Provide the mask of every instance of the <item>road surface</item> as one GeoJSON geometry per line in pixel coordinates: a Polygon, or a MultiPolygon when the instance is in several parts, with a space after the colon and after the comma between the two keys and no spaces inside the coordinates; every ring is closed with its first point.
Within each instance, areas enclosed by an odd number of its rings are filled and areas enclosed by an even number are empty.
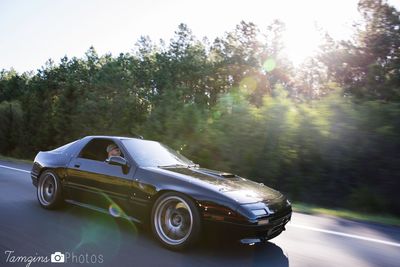
{"type": "Polygon", "coordinates": [[[400,266],[400,228],[352,221],[338,218],[294,213],[286,231],[266,244],[250,246],[221,240],[211,236],[204,236],[200,243],[191,250],[184,252],[175,252],[167,250],[159,245],[148,230],[139,227],[129,221],[67,204],[62,210],[49,211],[40,207],[37,201],[35,190],[31,182],[29,171],[31,166],[27,164],[0,160],[0,266],[151,266],[219,266],[241,266],[276,266],[281,267],[288,266],[327,267],[400,266]],[[57,256],[56,260],[61,260],[61,256],[53,253],[60,252],[64,254],[64,264],[48,262],[52,255],[57,256]]]}

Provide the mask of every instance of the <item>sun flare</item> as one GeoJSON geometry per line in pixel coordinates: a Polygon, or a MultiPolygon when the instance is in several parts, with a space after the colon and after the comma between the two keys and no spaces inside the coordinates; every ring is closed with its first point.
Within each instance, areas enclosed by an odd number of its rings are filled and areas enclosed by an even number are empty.
{"type": "Polygon", "coordinates": [[[285,30],[282,35],[284,48],[284,53],[295,66],[299,66],[306,58],[313,57],[324,40],[323,36],[327,33],[335,39],[346,39],[351,35],[353,19],[357,19],[356,8],[352,9],[348,7],[350,1],[354,7],[358,1],[353,0],[328,2],[315,0],[297,1],[286,1],[281,2],[275,2],[265,1],[263,6],[255,15],[260,16],[267,9],[272,17],[265,17],[265,21],[260,20],[258,23],[265,26],[272,18],[283,22],[285,26],[285,30]],[[282,8],[283,5],[288,8],[282,8]]]}
{"type": "Polygon", "coordinates": [[[293,28],[287,30],[283,37],[284,46],[284,52],[288,58],[292,61],[294,65],[299,65],[307,58],[314,56],[317,51],[319,46],[321,45],[323,41],[321,35],[315,27],[309,27],[300,25],[293,28]]]}

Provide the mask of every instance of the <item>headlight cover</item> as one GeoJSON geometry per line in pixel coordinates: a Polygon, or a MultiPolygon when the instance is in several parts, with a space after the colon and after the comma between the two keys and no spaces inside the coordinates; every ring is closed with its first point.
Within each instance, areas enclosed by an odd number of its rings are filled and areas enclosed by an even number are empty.
{"type": "Polygon", "coordinates": [[[256,210],[251,210],[251,211],[254,215],[259,216],[267,215],[267,213],[265,209],[254,209],[256,210]]]}

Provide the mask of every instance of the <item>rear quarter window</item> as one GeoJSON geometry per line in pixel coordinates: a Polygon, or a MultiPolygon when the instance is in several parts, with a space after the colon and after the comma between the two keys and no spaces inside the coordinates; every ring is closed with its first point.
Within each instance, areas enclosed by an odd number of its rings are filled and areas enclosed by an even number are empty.
{"type": "Polygon", "coordinates": [[[70,149],[69,148],[73,147],[71,146],[77,142],[78,141],[75,141],[71,142],[55,149],[51,151],[53,152],[60,153],[66,152],[70,149]]]}

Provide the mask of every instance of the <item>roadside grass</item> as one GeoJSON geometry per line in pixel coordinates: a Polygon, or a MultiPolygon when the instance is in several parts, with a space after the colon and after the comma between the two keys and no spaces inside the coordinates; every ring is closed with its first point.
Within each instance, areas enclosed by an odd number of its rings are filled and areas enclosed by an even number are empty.
{"type": "Polygon", "coordinates": [[[387,225],[400,226],[400,217],[386,214],[374,214],[352,211],[343,209],[339,209],[327,208],[309,204],[301,203],[293,203],[292,205],[293,211],[302,213],[313,214],[317,214],[328,215],[347,219],[365,222],[369,222],[383,224],[387,225]]]}
{"type": "Polygon", "coordinates": [[[5,156],[4,156],[0,154],[0,160],[7,161],[17,162],[22,163],[32,164],[33,160],[25,159],[19,159],[11,157],[5,156]]]}

